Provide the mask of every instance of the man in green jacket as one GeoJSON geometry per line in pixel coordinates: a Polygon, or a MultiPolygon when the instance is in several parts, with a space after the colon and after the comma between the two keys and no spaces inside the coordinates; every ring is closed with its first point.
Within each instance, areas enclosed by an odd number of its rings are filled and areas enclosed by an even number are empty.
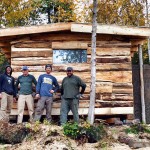
{"type": "Polygon", "coordinates": [[[67,117],[70,110],[72,111],[74,120],[75,122],[79,123],[79,116],[78,111],[79,103],[79,99],[85,91],[86,85],[80,78],[80,77],[74,75],[73,73],[73,69],[72,67],[68,67],[66,71],[67,71],[67,77],[64,78],[62,82],[61,91],[61,98],[62,98],[60,114],[60,124],[63,125],[67,122],[67,117]],[[81,86],[81,90],[80,92],[80,88],[81,86]]]}
{"type": "Polygon", "coordinates": [[[22,69],[22,73],[24,73],[20,76],[18,78],[16,82],[16,87],[18,90],[18,85],[20,84],[19,96],[18,101],[18,118],[17,123],[22,123],[24,110],[25,104],[26,102],[28,109],[31,123],[33,119],[34,107],[34,103],[32,95],[33,92],[32,87],[33,87],[32,85],[33,83],[36,87],[37,82],[34,76],[29,74],[29,72],[27,71],[29,71],[27,66],[23,66],[22,69]]]}

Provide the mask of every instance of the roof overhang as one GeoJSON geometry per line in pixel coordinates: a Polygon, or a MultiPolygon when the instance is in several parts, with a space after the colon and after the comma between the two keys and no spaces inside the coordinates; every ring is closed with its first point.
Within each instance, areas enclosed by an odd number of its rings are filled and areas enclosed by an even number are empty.
{"type": "MultiPolygon", "coordinates": [[[[107,25],[97,24],[97,34],[106,34],[119,35],[134,36],[141,36],[146,37],[150,36],[150,28],[142,27],[131,27],[123,26],[111,25],[107,25]]],[[[91,33],[92,31],[92,26],[88,24],[72,24],[71,26],[71,30],[72,32],[76,32],[91,33]]]]}
{"type": "MultiPolygon", "coordinates": [[[[43,25],[31,26],[17,27],[0,29],[0,37],[8,37],[21,35],[32,34],[51,32],[67,31],[74,32],[91,33],[92,33],[92,25],[90,24],[72,23],[54,23],[52,24],[43,25]]],[[[138,38],[139,37],[148,38],[149,35],[150,37],[150,28],[142,27],[131,27],[123,26],[111,25],[107,25],[97,24],[97,34],[104,34],[117,35],[134,36],[138,38]]]]}

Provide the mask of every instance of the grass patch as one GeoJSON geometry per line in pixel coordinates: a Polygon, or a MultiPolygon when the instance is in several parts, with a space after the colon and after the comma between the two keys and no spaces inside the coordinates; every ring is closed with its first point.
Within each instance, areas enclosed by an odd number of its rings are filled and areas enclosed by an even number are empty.
{"type": "Polygon", "coordinates": [[[128,128],[125,129],[125,133],[130,134],[139,134],[140,132],[145,133],[150,133],[150,127],[145,124],[139,124],[135,125],[132,125],[128,128]]]}

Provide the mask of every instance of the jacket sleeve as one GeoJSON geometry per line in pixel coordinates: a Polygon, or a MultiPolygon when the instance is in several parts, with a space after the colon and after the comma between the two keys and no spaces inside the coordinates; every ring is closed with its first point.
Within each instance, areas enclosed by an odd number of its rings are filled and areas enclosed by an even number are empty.
{"type": "Polygon", "coordinates": [[[64,79],[63,79],[60,89],[61,95],[65,94],[64,93],[63,85],[64,81],[64,79]]]}
{"type": "Polygon", "coordinates": [[[34,76],[33,77],[33,82],[36,87],[37,83],[37,82],[34,76]]]}
{"type": "Polygon", "coordinates": [[[18,89],[19,81],[19,76],[16,82],[15,87],[16,95],[18,93],[18,89]]]}
{"type": "Polygon", "coordinates": [[[36,93],[39,94],[40,94],[40,90],[42,81],[42,76],[39,76],[38,81],[36,85],[36,93]]]}
{"type": "Polygon", "coordinates": [[[16,92],[17,94],[15,83],[15,79],[13,77],[13,97],[16,97],[16,92]]]}
{"type": "Polygon", "coordinates": [[[3,75],[0,75],[0,94],[2,91],[2,86],[3,82],[2,84],[3,79],[3,75]]]}
{"type": "Polygon", "coordinates": [[[81,88],[81,90],[80,94],[83,94],[86,88],[86,84],[79,78],[79,84],[81,88]]]}
{"type": "Polygon", "coordinates": [[[54,78],[54,84],[53,82],[54,88],[55,89],[53,89],[55,93],[59,90],[59,86],[58,82],[56,78],[54,78]]]}

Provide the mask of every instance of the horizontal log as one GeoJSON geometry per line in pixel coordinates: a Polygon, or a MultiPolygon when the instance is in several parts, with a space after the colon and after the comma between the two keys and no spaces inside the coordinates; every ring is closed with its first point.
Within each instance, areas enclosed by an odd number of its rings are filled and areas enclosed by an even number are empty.
{"type": "MultiPolygon", "coordinates": [[[[103,115],[115,115],[122,114],[120,115],[127,114],[133,114],[133,107],[116,107],[112,108],[95,108],[95,112],[93,113],[96,115],[100,115],[98,116],[103,115]]],[[[78,113],[79,111],[79,115],[87,115],[88,113],[88,108],[79,108],[78,113]]],[[[60,115],[60,108],[53,108],[52,111],[52,115],[60,115]]],[[[11,115],[16,115],[18,114],[17,109],[12,109],[11,112],[10,116],[11,115]]],[[[26,111],[28,110],[24,111],[24,115],[28,115],[28,111],[26,111]]],[[[72,115],[71,111],[70,110],[69,115],[72,115]]],[[[45,115],[45,111],[44,109],[43,115],[45,115]]]]}
{"type": "Polygon", "coordinates": [[[99,93],[97,94],[96,95],[97,99],[107,101],[133,101],[133,94],[126,94],[128,93],[122,94],[113,93],[111,94],[99,93]]]}
{"type": "MultiPolygon", "coordinates": [[[[72,63],[70,64],[54,64],[52,65],[52,69],[53,71],[62,72],[66,72],[67,67],[71,66],[72,68],[73,66],[74,71],[83,72],[92,70],[90,68],[90,64],[84,63],[78,64],[74,63],[74,64],[72,63]]],[[[31,72],[45,72],[45,65],[42,65],[38,66],[30,66],[29,69],[31,72]]],[[[20,66],[14,65],[12,65],[13,68],[15,72],[21,71],[20,70],[20,66]]]]}
{"type": "Polygon", "coordinates": [[[132,88],[130,89],[117,88],[117,89],[113,87],[113,88],[112,92],[115,93],[121,93],[122,94],[127,93],[132,94],[133,93],[133,89],[132,88]]]}
{"type": "Polygon", "coordinates": [[[52,48],[55,49],[87,49],[88,47],[88,43],[87,42],[83,42],[77,41],[78,42],[74,41],[71,41],[67,42],[52,42],[52,48]]]}
{"type": "Polygon", "coordinates": [[[52,43],[49,41],[50,42],[40,41],[27,41],[22,43],[17,43],[13,46],[16,48],[51,48],[52,47],[52,43]]]}
{"type": "Polygon", "coordinates": [[[52,57],[52,52],[53,54],[52,50],[48,50],[44,51],[40,52],[42,51],[14,51],[11,53],[11,57],[13,58],[20,57],[52,57]]]}
{"type": "MultiPolygon", "coordinates": [[[[130,70],[131,72],[131,63],[105,63],[101,64],[99,63],[97,64],[96,65],[96,71],[128,71],[130,70]]],[[[91,65],[87,63],[83,63],[79,64],[75,63],[70,63],[72,64],[55,64],[51,65],[53,66],[53,71],[61,72],[65,72],[68,66],[69,68],[69,66],[73,67],[74,71],[83,72],[90,72],[91,70],[91,65]]],[[[30,71],[35,72],[42,72],[44,71],[45,73],[45,65],[41,65],[35,66],[32,65],[29,67],[30,71]]],[[[12,65],[13,68],[15,72],[20,71],[20,66],[16,65],[12,65]]]]}
{"type": "Polygon", "coordinates": [[[112,82],[97,82],[96,85],[96,93],[112,93],[113,88],[112,90],[112,84],[113,86],[112,82]]]}
{"type": "Polygon", "coordinates": [[[131,63],[101,63],[103,64],[97,63],[96,66],[96,70],[99,71],[129,71],[130,69],[130,72],[132,68],[131,63]]]}
{"type": "Polygon", "coordinates": [[[47,60],[47,61],[51,60],[51,57],[45,57],[47,58],[41,57],[31,57],[23,58],[25,57],[20,57],[18,58],[13,58],[11,59],[12,63],[15,62],[19,61],[18,62],[22,61],[26,62],[27,61],[39,61],[37,62],[41,61],[45,60],[43,61],[47,60]]]}
{"type": "Polygon", "coordinates": [[[123,88],[129,89],[133,88],[133,84],[131,83],[113,83],[113,87],[118,88],[124,87],[123,88]]]}
{"type": "MultiPolygon", "coordinates": [[[[29,71],[34,72],[43,72],[44,74],[45,70],[45,65],[41,65],[37,66],[31,66],[27,67],[29,68],[29,71]]],[[[14,72],[18,72],[21,71],[21,67],[23,66],[13,65],[11,65],[13,69],[14,72]]]]}
{"type": "MultiPolygon", "coordinates": [[[[62,32],[64,33],[55,34],[51,33],[45,33],[39,35],[41,36],[37,35],[31,35],[30,38],[32,40],[39,41],[43,41],[41,40],[45,41],[49,40],[50,41],[89,41],[89,44],[91,44],[91,34],[87,33],[88,34],[76,33],[71,34],[73,33],[62,32]]],[[[118,40],[117,41],[113,35],[103,35],[97,34],[97,43],[104,44],[104,45],[108,44],[112,45],[113,44],[125,46],[130,45],[132,45],[128,42],[122,42],[118,40]]],[[[118,35],[118,38],[119,36],[121,40],[121,36],[118,35]]]]}
{"type": "MultiPolygon", "coordinates": [[[[111,87],[107,88],[106,86],[103,87],[102,85],[101,88],[100,87],[96,85],[96,99],[102,100],[115,101],[115,100],[122,101],[132,101],[133,99],[133,90],[131,89],[127,89],[129,90],[125,89],[119,90],[114,89],[111,87]],[[99,89],[102,89],[102,88],[104,89],[100,91],[99,89]]],[[[84,100],[89,100],[90,98],[90,86],[87,82],[87,86],[83,96],[85,96],[81,99],[84,100]]],[[[57,96],[57,93],[54,97],[55,100],[59,100],[60,98],[60,94],[59,92],[57,96]]],[[[62,83],[58,84],[61,85],[61,84],[62,83]]]]}
{"type": "Polygon", "coordinates": [[[130,54],[130,48],[114,48],[113,46],[110,48],[97,48],[96,51],[96,55],[99,56],[129,56],[130,54]]]}
{"type": "Polygon", "coordinates": [[[133,101],[106,101],[100,100],[96,100],[96,103],[100,103],[101,107],[133,107],[133,101]]]}
{"type": "Polygon", "coordinates": [[[14,65],[23,66],[24,65],[31,66],[29,65],[33,66],[31,65],[37,65],[38,66],[39,65],[52,64],[52,59],[48,59],[50,60],[46,60],[34,61],[35,60],[30,61],[26,60],[28,61],[12,61],[11,64],[14,65]]]}
{"type": "MultiPolygon", "coordinates": [[[[88,41],[88,43],[91,43],[91,34],[87,34],[75,33],[71,34],[73,33],[67,33],[63,32],[63,33],[56,34],[50,33],[44,34],[44,33],[39,36],[34,35],[30,36],[31,40],[42,41],[40,40],[47,41],[45,40],[54,41],[88,41]]],[[[110,40],[111,35],[97,35],[97,40],[101,42],[101,44],[105,44],[110,43],[111,45],[111,41],[103,41],[109,38],[110,40]]],[[[112,44],[114,42],[113,40],[112,44]]],[[[116,40],[115,43],[117,43],[116,40]]]]}
{"type": "MultiPolygon", "coordinates": [[[[89,101],[80,101],[79,106],[81,108],[89,108],[89,101]]],[[[60,108],[61,106],[61,101],[59,102],[53,102],[52,108],[60,108]]],[[[12,108],[13,109],[17,109],[17,105],[19,105],[17,103],[13,103],[12,108]]],[[[100,103],[96,103],[98,104],[95,104],[95,107],[100,107],[100,103]]],[[[36,108],[37,104],[37,103],[38,102],[34,103],[34,108],[36,108]]],[[[28,108],[26,104],[24,109],[27,110],[28,110],[28,108]]]]}
{"type": "MultiPolygon", "coordinates": [[[[131,62],[131,57],[130,56],[126,57],[128,56],[117,56],[119,57],[115,56],[114,57],[112,56],[107,56],[105,57],[96,57],[96,62],[99,63],[124,63],[131,62]]],[[[89,56],[88,59],[90,58],[89,56]]],[[[88,61],[90,61],[89,59],[88,61]]]]}
{"type": "MultiPolygon", "coordinates": [[[[36,41],[48,41],[46,40],[51,41],[89,41],[89,44],[91,44],[91,34],[87,33],[85,34],[79,33],[75,33],[75,31],[72,35],[72,33],[63,32],[63,33],[56,34],[52,33],[43,33],[39,35],[41,36],[34,34],[36,35],[30,35],[30,39],[36,41]]],[[[126,40],[127,41],[123,42],[119,39],[122,39],[122,37],[118,35],[116,40],[116,36],[115,38],[114,35],[103,35],[97,34],[97,44],[99,44],[99,43],[104,45],[108,44],[111,45],[113,44],[114,45],[126,46],[126,47],[130,45],[132,44],[130,42],[126,40]]]]}
{"type": "Polygon", "coordinates": [[[51,33],[46,33],[46,34],[44,33],[39,36],[40,35],[32,35],[30,36],[31,40],[38,41],[48,41],[46,40],[51,41],[77,41],[75,40],[80,41],[85,41],[89,40],[90,42],[91,35],[89,34],[73,33],[75,34],[64,32],[62,33],[57,34],[51,33]]]}
{"type": "Polygon", "coordinates": [[[132,83],[132,71],[101,71],[97,73],[96,72],[96,77],[97,77],[96,81],[98,82],[98,81],[102,82],[100,81],[110,81],[116,83],[114,82],[119,83],[132,83]]]}
{"type": "MultiPolygon", "coordinates": [[[[102,72],[97,72],[96,74],[97,78],[96,81],[99,82],[105,81],[105,82],[107,81],[119,83],[127,83],[125,82],[130,83],[132,83],[132,71],[100,71],[102,72]]],[[[90,82],[91,80],[91,74],[87,72],[83,72],[82,74],[79,72],[75,72],[74,74],[80,77],[85,81],[83,82],[90,82]]],[[[62,72],[60,75],[60,72],[52,72],[52,75],[56,77],[58,80],[59,81],[61,82],[64,77],[66,76],[66,72],[62,72]]],[[[37,78],[40,77],[38,76],[44,73],[42,72],[31,72],[29,73],[33,75],[37,78]]],[[[20,72],[13,72],[13,75],[16,79],[18,76],[19,75],[23,73],[20,72]]]]}
{"type": "Polygon", "coordinates": [[[22,52],[27,51],[28,52],[33,51],[31,52],[37,51],[41,52],[42,51],[51,51],[53,49],[49,48],[15,48],[13,44],[11,47],[11,51],[14,52],[24,51],[22,52]]]}
{"type": "MultiPolygon", "coordinates": [[[[117,102],[119,101],[110,101],[96,100],[95,104],[95,108],[99,108],[110,107],[133,107],[133,101],[127,101],[129,102],[121,101],[117,102]]],[[[79,108],[89,108],[90,100],[80,100],[79,103],[79,108]]],[[[61,106],[61,101],[57,102],[54,101],[52,107],[53,108],[60,108],[61,106]]],[[[17,107],[18,104],[17,103],[13,103],[12,108],[13,109],[17,109],[18,105],[17,107]]],[[[34,108],[36,108],[37,104],[37,100],[34,104],[34,108]]],[[[26,110],[28,110],[28,108],[26,104],[24,108],[26,110]]]]}
{"type": "Polygon", "coordinates": [[[15,45],[17,43],[22,43],[24,41],[30,41],[30,36],[28,35],[25,36],[21,38],[19,37],[17,38],[16,36],[16,40],[12,40],[10,43],[12,44],[10,45],[15,45]]]}
{"type": "Polygon", "coordinates": [[[126,93],[132,94],[133,92],[133,84],[131,83],[115,83],[113,84],[113,88],[112,92],[115,93],[123,93],[121,94],[126,93]]]}

